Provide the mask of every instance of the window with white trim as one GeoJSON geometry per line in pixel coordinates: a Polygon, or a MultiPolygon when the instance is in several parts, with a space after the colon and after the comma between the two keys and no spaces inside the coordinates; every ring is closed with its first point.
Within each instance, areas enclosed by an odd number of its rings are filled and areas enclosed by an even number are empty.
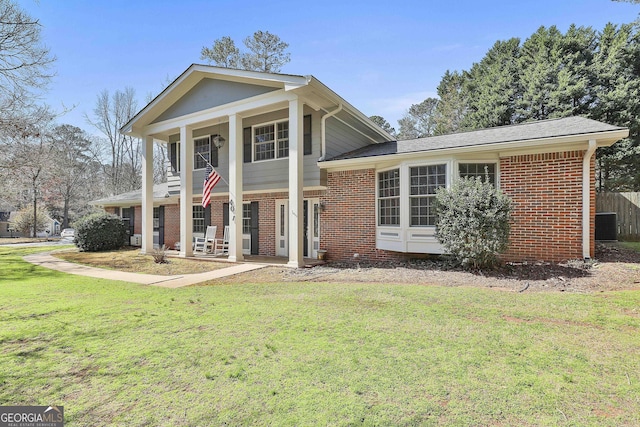
{"type": "Polygon", "coordinates": [[[193,211],[192,209],[193,217],[193,233],[205,233],[205,209],[200,205],[193,205],[193,211]]]}
{"type": "Polygon", "coordinates": [[[409,194],[410,200],[410,226],[435,226],[437,217],[435,205],[435,193],[438,188],[446,186],[446,164],[440,164],[436,165],[409,167],[410,183],[410,190],[409,194]]]}
{"type": "Polygon", "coordinates": [[[480,177],[484,181],[488,180],[491,184],[496,185],[496,163],[459,163],[459,177],[480,177]]]}
{"type": "Polygon", "coordinates": [[[210,138],[208,136],[203,138],[194,139],[194,169],[202,169],[206,168],[207,162],[211,162],[210,154],[211,150],[210,138]]]}
{"type": "Polygon", "coordinates": [[[270,160],[277,158],[286,158],[289,154],[289,121],[281,121],[261,125],[253,127],[253,141],[254,161],[270,160]]]}
{"type": "Polygon", "coordinates": [[[383,226],[398,226],[400,223],[400,176],[399,169],[396,169],[378,173],[378,225],[383,226]]]}

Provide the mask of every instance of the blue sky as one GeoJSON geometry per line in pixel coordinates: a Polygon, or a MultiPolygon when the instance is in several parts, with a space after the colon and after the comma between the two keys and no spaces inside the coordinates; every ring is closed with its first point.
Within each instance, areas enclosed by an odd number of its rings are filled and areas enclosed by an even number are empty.
{"type": "Polygon", "coordinates": [[[608,0],[467,1],[419,1],[331,0],[319,2],[231,0],[138,1],[134,0],[19,0],[20,5],[43,24],[42,34],[45,43],[57,58],[55,65],[56,75],[44,100],[58,111],[73,107],[71,111],[57,120],[61,123],[68,123],[96,133],[85,120],[85,114],[92,116],[97,95],[105,89],[111,92],[130,86],[136,90],[141,109],[148,95],[156,96],[169,79],[175,78],[193,63],[204,63],[200,59],[201,48],[224,36],[231,36],[242,50],[242,40],[257,30],[269,31],[288,43],[292,61],[282,68],[283,73],[313,75],[367,115],[382,115],[394,126],[409,106],[436,94],[436,88],[444,71],[468,69],[482,58],[495,41],[518,37],[524,40],[541,26],[556,25],[563,33],[571,23],[602,29],[607,22],[627,23],[637,19],[640,6],[608,0]]]}

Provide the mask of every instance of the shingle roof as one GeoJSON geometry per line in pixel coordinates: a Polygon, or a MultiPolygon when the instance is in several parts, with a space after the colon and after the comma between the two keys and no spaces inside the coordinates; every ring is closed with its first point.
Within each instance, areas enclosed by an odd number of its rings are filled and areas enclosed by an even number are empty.
{"type": "MultiPolygon", "coordinates": [[[[142,189],[141,189],[115,195],[90,202],[95,205],[100,205],[119,204],[131,202],[142,203],[142,189]]],[[[169,197],[168,183],[161,183],[159,184],[155,184],[153,188],[153,199],[159,199],[169,197]]]]}
{"type": "Polygon", "coordinates": [[[432,151],[451,148],[470,147],[508,142],[513,142],[594,133],[618,130],[623,130],[624,128],[581,117],[567,117],[569,118],[552,119],[525,123],[457,133],[430,137],[371,145],[351,152],[342,154],[328,160],[340,160],[402,153],[432,151]]]}

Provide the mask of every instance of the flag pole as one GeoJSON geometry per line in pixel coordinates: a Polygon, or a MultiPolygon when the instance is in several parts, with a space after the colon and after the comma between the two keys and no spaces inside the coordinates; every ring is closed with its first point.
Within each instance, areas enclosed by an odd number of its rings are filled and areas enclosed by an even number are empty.
{"type": "MultiPolygon", "coordinates": [[[[215,172],[215,169],[211,163],[199,152],[196,153],[207,163],[208,167],[209,165],[215,172]]],[[[227,181],[222,175],[218,174],[225,184],[230,187],[229,183],[227,181]]]]}

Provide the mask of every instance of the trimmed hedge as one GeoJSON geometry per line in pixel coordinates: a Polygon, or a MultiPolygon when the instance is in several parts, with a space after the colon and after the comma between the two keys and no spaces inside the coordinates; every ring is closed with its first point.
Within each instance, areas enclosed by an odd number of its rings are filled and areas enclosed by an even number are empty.
{"type": "Polygon", "coordinates": [[[126,245],[127,229],[124,223],[120,217],[103,212],[88,215],[75,222],[75,245],[82,251],[94,252],[118,249],[126,245]]]}

